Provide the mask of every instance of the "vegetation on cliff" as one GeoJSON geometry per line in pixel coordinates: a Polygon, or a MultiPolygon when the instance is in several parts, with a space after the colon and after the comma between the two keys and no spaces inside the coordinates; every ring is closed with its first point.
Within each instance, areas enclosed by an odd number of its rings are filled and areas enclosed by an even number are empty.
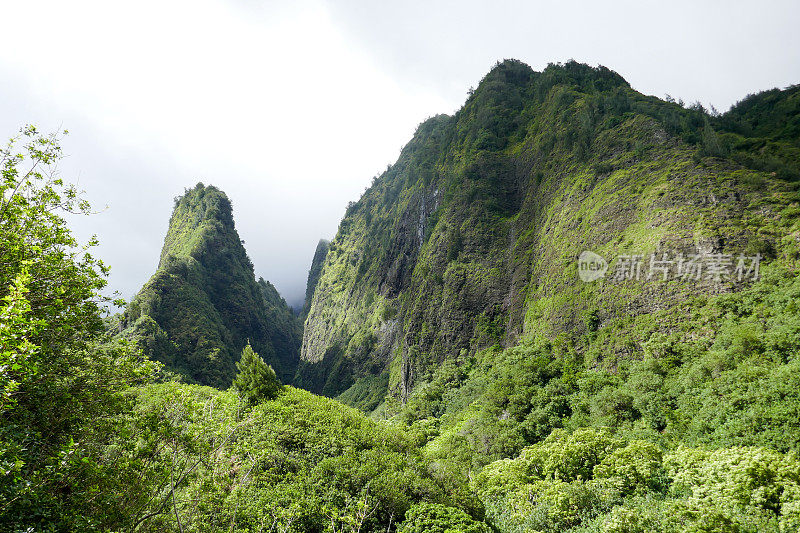
{"type": "Polygon", "coordinates": [[[136,340],[150,357],[192,382],[220,387],[230,386],[241,350],[248,342],[273,367],[284,382],[291,381],[296,368],[301,327],[298,320],[271,284],[254,278],[253,266],[235,229],[230,200],[215,187],[199,184],[176,200],[157,271],[126,308],[121,323],[123,336],[136,340]]]}
{"type": "Polygon", "coordinates": [[[326,240],[322,239],[318,242],[309,271],[307,281],[304,304],[301,314],[301,317],[304,321],[310,309],[311,303],[322,269],[325,260],[329,250],[330,242],[326,240]]]}
{"type": "Polygon", "coordinates": [[[535,72],[518,61],[504,61],[491,70],[458,113],[424,121],[397,161],[347,211],[334,241],[319,243],[308,280],[305,329],[270,283],[257,280],[233,223],[230,202],[218,189],[199,185],[177,200],[158,270],[119,318],[103,317],[105,266],[80,249],[65,225],[64,211],[89,211],[77,192],[54,177],[59,142],[29,129],[1,154],[0,225],[0,528],[11,531],[464,532],[784,532],[800,530],[800,309],[800,198],[798,192],[798,87],[750,95],[724,115],[639,94],[611,70],[570,63],[535,72]],[[607,260],[598,280],[582,282],[578,262],[585,250],[607,260]]]}
{"type": "MultiPolygon", "coordinates": [[[[800,449],[800,399],[795,381],[800,333],[795,299],[799,244],[797,169],[799,158],[797,87],[750,96],[722,115],[639,94],[614,72],[575,63],[552,65],[538,74],[517,61],[506,61],[495,66],[454,116],[437,116],[421,124],[399,158],[347,211],[323,267],[306,323],[298,382],[425,436],[425,452],[441,472],[461,483],[543,442],[583,431],[607,432],[623,446],[655,446],[661,458],[719,453],[721,457],[772,457],[764,461],[787,466],[781,487],[765,488],[743,476],[748,491],[773,491],[788,498],[757,506],[705,496],[713,479],[694,477],[694,487],[680,481],[687,473],[676,470],[634,495],[605,482],[590,486],[591,472],[555,480],[545,475],[514,478],[507,500],[471,481],[494,526],[503,531],[553,530],[630,531],[691,530],[709,522],[712,530],[755,531],[796,528],[795,458],[800,449]],[[609,260],[607,277],[589,284],[578,279],[578,257],[587,249],[609,260]],[[677,272],[679,258],[728,258],[723,274],[677,272]],[[736,276],[737,261],[757,257],[760,275],[736,276]],[[669,279],[648,275],[651,258],[669,259],[669,279]],[[641,257],[635,271],[622,260],[641,257]]],[[[736,477],[735,467],[721,461],[719,470],[736,477]]]]}
{"type": "MultiPolygon", "coordinates": [[[[576,277],[577,256],[588,249],[610,258],[637,253],[648,259],[652,252],[758,254],[772,260],[794,224],[795,183],[707,153],[732,150],[726,133],[717,133],[713,126],[730,117],[713,117],[697,105],[689,108],[636,93],[614,72],[575,63],[552,65],[539,74],[520,62],[507,61],[494,67],[454,117],[438,116],[423,123],[398,159],[346,213],[323,267],[304,332],[300,382],[332,396],[385,372],[388,396],[402,400],[442,361],[497,345],[512,347],[521,341],[545,341],[565,332],[583,333],[589,314],[600,328],[623,315],[651,315],[654,311],[673,308],[696,296],[739,290],[738,279],[711,283],[580,283],[576,277]]],[[[796,146],[798,139],[785,132],[784,137],[796,146]]]]}

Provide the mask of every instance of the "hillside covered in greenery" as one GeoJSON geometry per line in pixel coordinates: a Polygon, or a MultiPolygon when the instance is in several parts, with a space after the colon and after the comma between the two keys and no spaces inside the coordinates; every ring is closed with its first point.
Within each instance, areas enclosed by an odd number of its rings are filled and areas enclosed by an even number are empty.
{"type": "Polygon", "coordinates": [[[284,381],[292,380],[297,363],[301,325],[290,308],[270,283],[262,279],[256,282],[252,265],[235,228],[230,201],[225,194],[214,187],[199,184],[176,200],[157,271],[126,308],[120,324],[123,336],[136,340],[150,357],[193,382],[227,388],[232,379],[239,353],[248,342],[274,367],[284,381]]]}
{"type": "MultiPolygon", "coordinates": [[[[755,254],[773,257],[794,221],[782,212],[795,201],[792,169],[799,136],[788,126],[764,124],[757,132],[739,128],[746,135],[765,135],[757,139],[715,129],[714,124],[735,124],[745,101],[724,117],[712,117],[698,107],[686,108],[635,92],[616,72],[574,63],[551,66],[539,74],[518,61],[497,64],[454,117],[438,116],[423,123],[396,163],[348,210],[332,243],[312,303],[303,338],[304,383],[328,394],[339,394],[359,379],[387,374],[386,391],[402,400],[439,362],[495,345],[512,346],[521,341],[545,341],[566,332],[586,332],[586,317],[591,315],[599,330],[622,315],[636,316],[675,306],[698,294],[712,295],[736,290],[732,279],[683,283],[579,283],[576,276],[577,256],[586,249],[612,258],[632,253],[648,258],[652,252],[755,254]],[[746,140],[775,148],[775,172],[767,172],[734,163],[746,140]]],[[[789,102],[796,100],[793,89],[780,94],[789,102]]]]}
{"type": "Polygon", "coordinates": [[[157,271],[121,315],[110,316],[102,295],[108,268],[79,245],[66,226],[65,213],[91,211],[78,192],[58,179],[59,139],[26,127],[1,153],[0,221],[0,531],[532,533],[800,532],[800,151],[800,93],[797,86],[748,96],[724,114],[639,94],[613,70],[570,62],[537,72],[512,59],[494,66],[454,116],[439,115],[422,123],[399,157],[346,212],[334,240],[319,242],[308,277],[305,305],[298,318],[268,281],[256,280],[224,192],[201,183],[177,199],[157,271]]]}
{"type": "MultiPolygon", "coordinates": [[[[570,63],[535,72],[517,60],[498,63],[454,116],[437,116],[422,123],[398,160],[348,209],[322,269],[306,322],[298,383],[427,435],[426,452],[442,469],[463,480],[497,460],[518,456],[555,432],[593,428],[629,442],[650,442],[662,453],[687,445],[716,448],[759,446],[752,454],[800,452],[800,398],[797,394],[798,319],[795,304],[799,230],[797,185],[799,153],[797,87],[750,96],[722,115],[640,94],[611,70],[570,63]],[[578,257],[588,250],[609,260],[607,276],[589,284],[578,279],[578,257]],[[691,257],[705,264],[706,270],[680,270],[691,257]],[[742,275],[757,261],[760,274],[742,275]],[[727,262],[714,268],[714,257],[727,262]]],[[[555,530],[604,523],[614,505],[591,491],[574,495],[584,503],[557,500],[590,485],[536,488],[537,476],[517,480],[520,498],[494,510],[494,525],[504,531],[555,530]],[[556,501],[583,509],[569,520],[560,522],[547,514],[556,501]]],[[[669,503],[654,503],[670,490],[647,488],[653,517],[635,527],[684,531],[687,518],[668,526],[669,503]]],[[[768,528],[714,507],[735,531],[768,528]]],[[[561,481],[590,481],[591,472],[561,481]]],[[[494,507],[499,492],[483,502],[494,507]]]]}

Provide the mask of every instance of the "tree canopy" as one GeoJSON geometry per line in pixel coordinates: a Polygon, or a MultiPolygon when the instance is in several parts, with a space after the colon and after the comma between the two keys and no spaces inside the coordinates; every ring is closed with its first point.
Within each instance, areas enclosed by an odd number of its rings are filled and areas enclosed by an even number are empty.
{"type": "Polygon", "coordinates": [[[238,373],[233,381],[233,386],[244,400],[251,405],[264,400],[274,399],[281,391],[282,387],[275,372],[252,348],[248,343],[242,351],[241,357],[236,365],[238,373]]]}

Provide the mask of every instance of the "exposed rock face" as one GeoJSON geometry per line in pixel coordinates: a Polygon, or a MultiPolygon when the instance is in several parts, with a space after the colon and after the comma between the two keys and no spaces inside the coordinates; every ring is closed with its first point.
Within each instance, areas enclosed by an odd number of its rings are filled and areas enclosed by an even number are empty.
{"type": "Polygon", "coordinates": [[[168,368],[198,383],[225,388],[231,383],[240,352],[247,342],[274,368],[284,382],[293,379],[298,359],[301,327],[289,308],[271,285],[263,280],[256,282],[252,265],[235,228],[230,201],[216,188],[200,184],[176,201],[157,271],[128,306],[123,317],[123,334],[138,340],[149,356],[166,364],[168,368]]]}
{"type": "Polygon", "coordinates": [[[596,252],[611,261],[621,255],[662,253],[739,253],[759,238],[760,223],[775,217],[770,196],[787,189],[786,183],[722,158],[704,157],[701,134],[709,116],[635,92],[616,72],[573,63],[549,67],[539,74],[520,62],[506,61],[493,69],[454,117],[441,115],[423,122],[396,162],[347,211],[326,258],[310,304],[304,332],[298,382],[312,390],[334,395],[388,372],[387,393],[404,399],[417,381],[443,360],[496,344],[511,345],[519,341],[552,338],[563,332],[584,329],[588,313],[601,323],[610,315],[651,313],[702,293],[731,291],[736,282],[658,283],[630,280],[583,283],[577,279],[577,258],[584,249],[596,252]]]}

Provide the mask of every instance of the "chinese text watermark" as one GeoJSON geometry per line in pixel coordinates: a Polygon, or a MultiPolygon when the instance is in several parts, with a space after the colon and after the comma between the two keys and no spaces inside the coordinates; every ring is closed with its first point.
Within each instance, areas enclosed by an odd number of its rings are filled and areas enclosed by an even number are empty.
{"type": "Polygon", "coordinates": [[[648,255],[642,254],[631,254],[619,255],[615,261],[608,262],[600,255],[590,251],[583,251],[578,258],[578,275],[583,282],[591,282],[604,278],[617,282],[629,280],[645,280],[665,282],[671,280],[698,281],[706,280],[716,282],[729,281],[758,280],[760,264],[762,258],[760,254],[752,256],[717,253],[697,254],[685,254],[681,252],[667,251],[648,255]]]}

